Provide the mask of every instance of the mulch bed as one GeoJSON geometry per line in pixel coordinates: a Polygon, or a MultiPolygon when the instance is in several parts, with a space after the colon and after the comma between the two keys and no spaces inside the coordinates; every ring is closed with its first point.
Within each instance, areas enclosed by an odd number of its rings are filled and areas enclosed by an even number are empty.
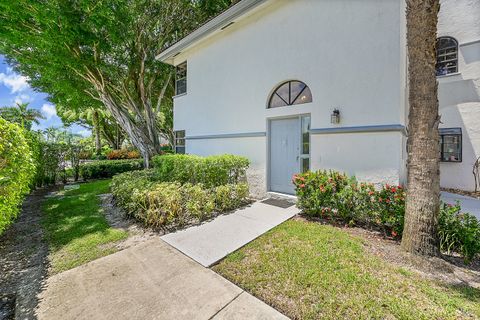
{"type": "Polygon", "coordinates": [[[475,192],[473,191],[468,191],[457,189],[446,188],[442,188],[441,190],[447,192],[471,197],[475,198],[480,199],[480,191],[475,192]]]}
{"type": "Polygon", "coordinates": [[[34,310],[38,303],[36,296],[41,290],[47,274],[48,264],[48,246],[44,238],[41,223],[41,203],[46,196],[53,188],[36,190],[26,198],[23,204],[21,213],[18,218],[0,238],[0,319],[11,319],[15,318],[28,319],[34,318],[34,310]]]}

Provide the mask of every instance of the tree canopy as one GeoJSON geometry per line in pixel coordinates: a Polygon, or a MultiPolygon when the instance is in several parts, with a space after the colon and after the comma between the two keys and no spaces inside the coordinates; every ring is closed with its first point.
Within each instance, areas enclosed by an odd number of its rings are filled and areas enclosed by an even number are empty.
{"type": "Polygon", "coordinates": [[[173,95],[172,68],[155,60],[156,55],[208,18],[229,6],[232,0],[205,0],[201,1],[181,0],[143,0],[139,1],[125,0],[19,0],[0,3],[0,51],[17,71],[28,77],[31,85],[38,90],[48,93],[51,101],[62,108],[80,111],[92,108],[105,108],[112,115],[147,161],[153,155],[160,151],[159,136],[172,140],[172,101],[168,98],[173,95]]]}

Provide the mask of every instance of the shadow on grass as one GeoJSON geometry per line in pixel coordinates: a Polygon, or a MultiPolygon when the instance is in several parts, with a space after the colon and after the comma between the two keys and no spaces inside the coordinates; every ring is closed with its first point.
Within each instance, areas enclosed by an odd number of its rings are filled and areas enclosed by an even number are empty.
{"type": "Polygon", "coordinates": [[[99,246],[121,240],[126,236],[126,232],[111,228],[103,215],[98,195],[108,192],[110,180],[102,180],[93,182],[81,184],[78,189],[69,190],[47,200],[43,206],[44,216],[42,220],[42,224],[46,231],[51,250],[53,254],[52,267],[54,273],[65,270],[99,257],[108,253],[106,249],[102,250],[99,246]],[[54,254],[61,251],[60,257],[56,258],[54,254]]]}
{"type": "Polygon", "coordinates": [[[474,302],[480,303],[480,289],[472,287],[467,284],[460,283],[458,284],[452,285],[442,284],[442,286],[448,289],[457,293],[459,297],[474,302]]]}
{"type": "MultiPolygon", "coordinates": [[[[104,232],[111,228],[101,214],[101,209],[99,206],[98,194],[104,193],[104,189],[91,190],[90,186],[83,184],[76,190],[66,191],[64,195],[48,199],[43,206],[44,215],[42,223],[47,232],[48,239],[53,247],[52,249],[57,249],[64,246],[77,239],[93,233],[104,232]]],[[[93,184],[99,183],[104,184],[104,180],[93,184]]]]}

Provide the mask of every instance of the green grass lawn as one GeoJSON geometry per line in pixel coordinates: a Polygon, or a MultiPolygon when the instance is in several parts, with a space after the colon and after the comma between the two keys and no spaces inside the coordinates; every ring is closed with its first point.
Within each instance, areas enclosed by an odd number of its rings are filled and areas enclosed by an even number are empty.
{"type": "Polygon", "coordinates": [[[65,191],[60,193],[57,197],[50,198],[45,201],[42,208],[44,213],[42,223],[46,233],[50,248],[50,260],[53,273],[62,272],[116,251],[114,243],[127,237],[127,232],[110,227],[103,215],[98,194],[109,193],[109,186],[110,180],[101,180],[93,182],[81,184],[79,189],[65,191]]]}
{"type": "Polygon", "coordinates": [[[449,286],[422,278],[415,273],[388,263],[366,252],[361,239],[350,235],[340,229],[311,222],[292,220],[286,222],[229,256],[212,269],[290,317],[296,319],[474,319],[480,318],[480,290],[463,286],[449,286]]]}

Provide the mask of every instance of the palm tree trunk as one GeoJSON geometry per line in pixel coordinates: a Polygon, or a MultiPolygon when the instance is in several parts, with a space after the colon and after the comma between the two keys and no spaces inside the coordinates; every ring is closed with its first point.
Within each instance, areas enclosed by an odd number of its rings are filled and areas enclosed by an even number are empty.
{"type": "Polygon", "coordinates": [[[402,247],[405,251],[416,254],[434,256],[439,254],[439,247],[437,237],[437,225],[438,221],[440,189],[439,160],[440,155],[438,126],[439,122],[436,74],[435,70],[436,58],[436,38],[438,13],[440,5],[438,0],[407,0],[407,40],[409,68],[409,117],[407,146],[408,152],[407,170],[408,168],[405,225],[402,240],[402,247]]]}

